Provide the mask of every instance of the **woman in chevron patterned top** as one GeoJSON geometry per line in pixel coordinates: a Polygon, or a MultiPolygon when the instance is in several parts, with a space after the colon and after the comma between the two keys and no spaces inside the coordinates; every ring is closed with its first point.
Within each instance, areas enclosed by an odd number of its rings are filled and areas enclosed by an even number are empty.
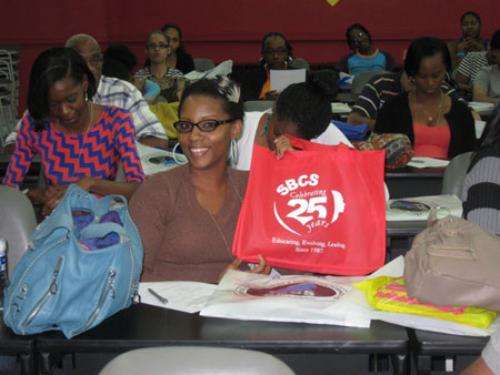
{"type": "Polygon", "coordinates": [[[69,184],[76,183],[85,190],[99,195],[120,194],[130,197],[144,178],[135,143],[133,119],[128,111],[114,107],[96,105],[87,100],[95,94],[96,86],[94,78],[82,57],[74,50],[67,48],[53,48],[44,52],[35,60],[31,72],[28,93],[28,109],[23,116],[15,150],[11,157],[3,183],[12,186],[20,186],[30,166],[33,157],[39,153],[47,187],[30,190],[27,194],[34,204],[42,205],[42,214],[48,214],[54,209],[69,184]],[[124,170],[125,182],[114,182],[120,165],[124,170]]]}

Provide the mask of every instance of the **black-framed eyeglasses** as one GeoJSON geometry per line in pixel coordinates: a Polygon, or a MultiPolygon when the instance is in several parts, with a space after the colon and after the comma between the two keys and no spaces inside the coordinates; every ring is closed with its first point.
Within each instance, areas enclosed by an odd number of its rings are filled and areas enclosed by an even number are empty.
{"type": "Polygon", "coordinates": [[[238,119],[229,119],[227,120],[203,120],[197,123],[190,122],[185,120],[179,120],[173,124],[176,129],[181,133],[190,133],[196,126],[200,131],[205,132],[211,132],[215,130],[218,126],[236,121],[238,119]]]}
{"type": "Polygon", "coordinates": [[[153,50],[157,49],[160,50],[168,48],[169,46],[168,44],[160,43],[158,44],[148,44],[147,47],[149,50],[153,50]]]}

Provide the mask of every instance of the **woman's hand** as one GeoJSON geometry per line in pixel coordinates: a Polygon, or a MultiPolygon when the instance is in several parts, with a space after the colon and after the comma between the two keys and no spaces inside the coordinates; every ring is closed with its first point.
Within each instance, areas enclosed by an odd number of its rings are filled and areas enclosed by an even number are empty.
{"type": "Polygon", "coordinates": [[[479,51],[483,49],[484,47],[481,41],[476,40],[478,39],[470,38],[466,38],[464,42],[464,51],[468,52],[473,51],[479,51]]]}
{"type": "Polygon", "coordinates": [[[270,274],[272,268],[270,266],[262,255],[258,255],[259,260],[258,264],[251,263],[249,264],[250,272],[252,273],[263,274],[267,275],[270,274]]]}
{"type": "Polygon", "coordinates": [[[45,216],[49,215],[57,206],[64,195],[66,190],[68,186],[66,185],[50,185],[45,191],[45,201],[42,208],[42,215],[45,216]]]}
{"type": "Polygon", "coordinates": [[[467,37],[457,44],[457,52],[463,52],[480,51],[484,49],[482,42],[477,40],[473,38],[467,37]]]}
{"type": "MultiPolygon", "coordinates": [[[[250,263],[248,264],[249,268],[247,272],[259,274],[263,274],[267,275],[270,274],[272,268],[267,263],[265,259],[262,255],[258,255],[259,260],[259,264],[250,263]]],[[[239,270],[241,271],[240,267],[243,261],[237,257],[229,266],[227,266],[219,278],[219,282],[229,270],[239,270]]]]}
{"type": "Polygon", "coordinates": [[[283,135],[278,137],[274,140],[275,148],[277,159],[281,159],[286,151],[290,151],[294,150],[290,140],[285,136],[284,137],[283,135]]]}
{"type": "MultiPolygon", "coordinates": [[[[249,272],[253,273],[264,274],[269,274],[271,271],[271,266],[267,264],[267,262],[263,256],[262,255],[258,255],[259,260],[259,264],[251,263],[248,264],[249,268],[249,272]]],[[[240,270],[240,267],[242,263],[242,259],[237,258],[227,267],[226,271],[230,269],[235,270],[240,270]]]]}
{"type": "Polygon", "coordinates": [[[266,94],[264,96],[264,100],[276,100],[279,95],[279,92],[275,90],[273,90],[266,92],[266,94]]]}
{"type": "MultiPolygon", "coordinates": [[[[32,193],[30,191],[30,197],[34,203],[44,204],[41,211],[43,216],[49,215],[57,206],[64,195],[69,185],[52,185],[44,190],[38,189],[32,193]]],[[[79,180],[76,184],[82,189],[89,192],[95,181],[93,177],[88,176],[79,180]]]]}
{"type": "Polygon", "coordinates": [[[27,195],[31,202],[35,205],[40,205],[45,203],[46,199],[46,190],[48,189],[37,188],[35,189],[30,189],[27,194],[27,195]]]}
{"type": "Polygon", "coordinates": [[[81,189],[86,191],[87,192],[91,192],[91,189],[95,182],[95,180],[93,177],[87,176],[81,179],[77,182],[76,183],[81,189]]]}

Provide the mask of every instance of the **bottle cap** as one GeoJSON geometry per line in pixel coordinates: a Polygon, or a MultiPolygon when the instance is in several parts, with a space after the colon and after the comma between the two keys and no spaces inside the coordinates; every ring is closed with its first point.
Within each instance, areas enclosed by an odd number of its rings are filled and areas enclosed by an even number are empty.
{"type": "Polygon", "coordinates": [[[5,253],[7,246],[6,240],[4,238],[0,238],[0,254],[1,254],[5,253]]]}

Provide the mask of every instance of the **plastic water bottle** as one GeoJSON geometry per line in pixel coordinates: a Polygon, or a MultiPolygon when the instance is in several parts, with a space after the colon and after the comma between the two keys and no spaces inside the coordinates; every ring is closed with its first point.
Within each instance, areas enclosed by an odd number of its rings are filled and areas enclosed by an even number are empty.
{"type": "Polygon", "coordinates": [[[3,310],[3,296],[4,288],[8,287],[9,282],[7,266],[7,244],[5,239],[0,238],[0,306],[3,310]]]}

